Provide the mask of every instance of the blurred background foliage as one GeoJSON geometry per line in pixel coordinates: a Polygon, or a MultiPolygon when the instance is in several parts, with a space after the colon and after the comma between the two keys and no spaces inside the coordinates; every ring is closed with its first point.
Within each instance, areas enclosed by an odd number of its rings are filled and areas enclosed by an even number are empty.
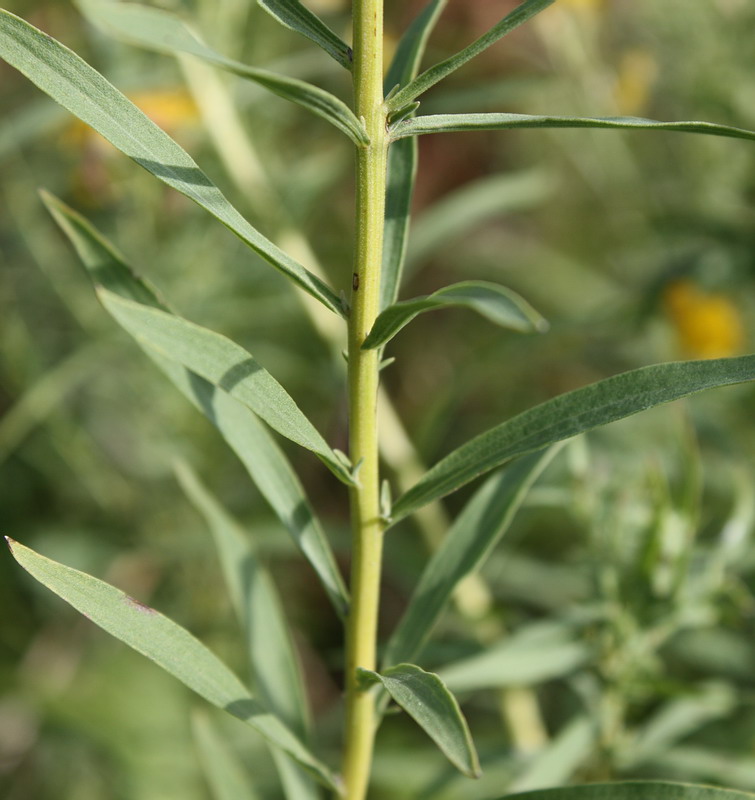
{"type": "MultiPolygon", "coordinates": [[[[99,307],[75,258],[42,207],[35,190],[46,187],[92,219],[185,316],[239,340],[283,383],[331,442],[345,449],[344,366],[339,332],[221,226],[142,171],[0,63],[0,336],[0,500],[3,533],[123,588],[186,626],[244,674],[243,652],[207,533],[176,484],[171,463],[186,459],[257,539],[278,579],[305,669],[323,755],[335,757],[339,736],[341,631],[318,584],[218,434],[171,389],[99,307]]],[[[753,461],[752,387],[734,387],[639,416],[569,444],[550,468],[477,580],[467,582],[421,663],[429,669],[454,661],[444,674],[463,700],[486,774],[478,783],[455,777],[421,734],[399,716],[384,722],[375,770],[375,798],[480,798],[572,780],[654,776],[755,788],[753,461]]],[[[424,136],[403,298],[428,293],[457,279],[484,278],[506,283],[529,299],[552,323],[544,336],[517,337],[460,310],[420,317],[391,344],[384,383],[423,462],[429,462],[498,421],[555,394],[623,370],[665,360],[732,355],[752,351],[755,316],[755,150],[746,142],[666,133],[558,130],[424,136]]],[[[1,556],[0,578],[0,794],[8,800],[198,800],[209,796],[195,757],[189,723],[196,699],[160,670],[93,628],[1,556]]],[[[704,119],[755,129],[755,7],[747,0],[563,0],[428,94],[422,112],[502,111],[704,119]]],[[[349,146],[320,121],[240,80],[115,43],[86,25],[67,1],[5,2],[7,6],[82,54],[181,143],[259,228],[346,290],[351,278],[352,157],[349,146]]],[[[164,0],[155,4],[184,14],[224,54],[316,82],[348,99],[347,74],[246,0],[164,0]]],[[[417,526],[406,521],[387,540],[383,631],[394,626],[444,521],[470,494],[461,491],[417,526]]],[[[516,3],[469,0],[450,3],[430,44],[428,63],[466,44],[516,3]]],[[[346,496],[314,459],[289,449],[342,561],[348,567],[346,496]]],[[[217,718],[263,791],[275,798],[269,758],[241,724],[217,718]]],[[[422,2],[388,2],[389,50],[422,2]]],[[[343,0],[310,0],[337,30],[345,31],[349,8],[343,0]]],[[[392,470],[411,469],[399,430],[387,429],[392,470]]]]}

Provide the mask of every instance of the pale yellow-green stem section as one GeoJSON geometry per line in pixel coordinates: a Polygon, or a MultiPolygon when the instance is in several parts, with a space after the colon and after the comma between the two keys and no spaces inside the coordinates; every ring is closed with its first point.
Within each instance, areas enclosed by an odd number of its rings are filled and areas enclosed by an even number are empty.
{"type": "Polygon", "coordinates": [[[352,604],[347,626],[346,659],[346,717],[343,774],[346,800],[362,800],[366,796],[371,766],[375,728],[375,693],[360,691],[355,673],[358,667],[374,670],[376,666],[376,648],[382,552],[383,524],[380,519],[377,415],[378,350],[362,351],[361,346],[378,313],[384,219],[387,141],[385,112],[383,102],[383,0],[354,0],[354,83],[356,112],[364,121],[370,141],[369,145],[357,149],[357,206],[355,258],[349,327],[349,412],[350,456],[353,464],[360,464],[358,475],[359,486],[351,490],[352,546],[351,596],[352,604]]]}

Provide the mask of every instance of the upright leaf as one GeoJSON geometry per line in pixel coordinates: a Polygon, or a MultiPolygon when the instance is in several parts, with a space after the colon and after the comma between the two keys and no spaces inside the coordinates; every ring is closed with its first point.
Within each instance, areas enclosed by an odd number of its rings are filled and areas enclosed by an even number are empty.
{"type": "Polygon", "coordinates": [[[455,450],[432,467],[418,483],[399,498],[393,507],[393,520],[397,521],[421,506],[454,491],[475,478],[512,459],[581,433],[654,407],[712,388],[755,380],[755,355],[724,359],[666,363],[633,370],[558,396],[532,408],[481,434],[455,450]]]}
{"type": "Polygon", "coordinates": [[[378,673],[362,669],[357,670],[365,684],[378,682],[382,684],[396,703],[404,709],[425,731],[454,766],[469,777],[476,778],[481,775],[478,757],[465,719],[456,700],[437,675],[425,671],[413,664],[401,664],[378,673]]]}
{"type": "Polygon", "coordinates": [[[208,701],[252,726],[272,745],[281,749],[310,771],[326,786],[337,790],[337,782],[329,769],[312,755],[280,720],[254,699],[235,675],[208,649],[187,631],[155,610],[146,606],[114,587],[89,575],[57,563],[6,537],[12,554],[18,563],[40,582],[96,624],[137,651],[145,655],[208,701]]]}
{"type": "Polygon", "coordinates": [[[457,585],[468,575],[477,570],[506,531],[530,488],[558,449],[553,448],[529,456],[489,479],[467,504],[426,566],[415,588],[405,612],[387,644],[383,663],[388,666],[399,662],[415,660],[421,652],[437,620],[447,605],[457,585]]]}
{"type": "Polygon", "coordinates": [[[483,281],[466,281],[447,286],[427,296],[396,303],[380,313],[362,346],[363,349],[372,349],[384,345],[414,318],[424,312],[442,308],[459,307],[475,311],[501,327],[521,332],[532,333],[547,330],[547,324],[543,317],[518,294],[500,285],[483,281]]]}
{"type": "Polygon", "coordinates": [[[257,0],[258,4],[262,7],[284,26],[305,36],[323,49],[345,68],[351,71],[352,65],[352,49],[324,23],[321,19],[308,9],[298,0],[257,0]]]}
{"type": "MultiPolygon", "coordinates": [[[[289,462],[265,427],[247,408],[194,373],[148,348],[144,351],[188,399],[214,424],[245,466],[254,481],[319,577],[339,616],[345,617],[348,607],[348,595],[331,549],[301,485],[289,462]]],[[[168,310],[155,291],[144,279],[138,277],[111,245],[82,217],[49,193],[43,191],[42,198],[56,221],[70,240],[95,283],[123,297],[163,310],[168,310]]]]}
{"type": "Polygon", "coordinates": [[[208,716],[198,711],[192,718],[192,729],[201,767],[211,791],[213,800],[258,800],[258,795],[252,788],[243,766],[232,752],[229,744],[222,740],[208,716]]]}
{"type": "Polygon", "coordinates": [[[211,213],[265,260],[334,312],[343,315],[344,311],[339,297],[325,284],[266,238],[245,220],[184,150],[100,74],[69,49],[16,16],[0,8],[0,57],[24,74],[44,92],[98,132],[126,155],[161,180],[186,196],[211,213]]]}
{"type": "Polygon", "coordinates": [[[600,783],[540,790],[516,794],[507,795],[499,800],[753,800],[754,794],[689,784],[654,781],[634,781],[632,782],[600,783]]]}
{"type": "Polygon", "coordinates": [[[114,3],[103,0],[77,0],[85,15],[97,25],[130,43],[169,54],[186,53],[238,76],[255,82],[272,92],[307,109],[325,119],[350,137],[355,144],[367,144],[368,138],[363,125],[345,103],[333,95],[306,82],[269,71],[252,67],[221,55],[202,43],[183,22],[173,14],[157,9],[130,3],[114,3]]]}
{"type": "MultiPolygon", "coordinates": [[[[384,309],[393,304],[398,296],[405,257],[410,218],[411,204],[417,168],[418,148],[415,140],[409,139],[391,144],[388,154],[386,204],[380,293],[380,308],[384,309]]],[[[441,13],[447,4],[447,0],[430,0],[406,31],[399,42],[384,83],[386,93],[396,86],[404,86],[416,76],[429,37],[441,13]]]]}
{"type": "Polygon", "coordinates": [[[389,109],[394,110],[402,108],[457,69],[532,17],[552,4],[555,0],[526,0],[479,38],[462,50],[425,71],[389,99],[389,109]]]}
{"type": "Polygon", "coordinates": [[[244,349],[226,337],[169,313],[141,303],[125,299],[101,287],[97,292],[100,301],[121,326],[143,345],[180,364],[243,403],[275,430],[291,440],[315,453],[338,478],[348,485],[353,483],[350,473],[280,384],[244,349]]]}
{"type": "Polygon", "coordinates": [[[431,133],[528,128],[592,128],[615,129],[642,129],[693,133],[751,140],[755,141],[755,132],[736,127],[701,121],[678,121],[666,122],[634,117],[581,117],[519,114],[509,113],[481,113],[420,116],[399,122],[392,130],[392,137],[399,140],[408,136],[417,136],[431,133]]]}

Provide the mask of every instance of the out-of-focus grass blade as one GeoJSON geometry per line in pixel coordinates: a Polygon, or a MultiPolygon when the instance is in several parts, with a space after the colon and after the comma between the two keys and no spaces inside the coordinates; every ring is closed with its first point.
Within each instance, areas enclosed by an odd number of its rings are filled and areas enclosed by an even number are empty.
{"type": "Polygon", "coordinates": [[[475,311],[501,327],[525,333],[544,332],[548,327],[544,318],[518,294],[500,285],[482,281],[466,281],[447,286],[427,296],[399,302],[381,312],[362,346],[363,349],[372,349],[384,345],[404,327],[421,313],[441,308],[460,307],[475,311]]]}
{"type": "Polygon", "coordinates": [[[179,18],[168,12],[132,3],[115,3],[104,0],[76,0],[86,17],[103,29],[130,43],[169,54],[186,53],[243,78],[254,81],[276,94],[305,108],[328,121],[349,136],[355,144],[367,144],[369,139],[363,125],[343,101],[322,89],[306,82],[262,69],[255,68],[221,55],[202,43],[179,18]]]}
{"type": "Polygon", "coordinates": [[[462,50],[425,71],[391,97],[388,103],[389,110],[398,110],[409,103],[507,34],[552,4],[555,0],[526,0],[479,38],[462,50]]]}
{"type": "Polygon", "coordinates": [[[747,790],[755,789],[755,757],[744,755],[740,752],[723,751],[718,747],[706,747],[690,745],[680,745],[651,759],[650,764],[672,774],[684,775],[691,779],[699,779],[708,782],[713,782],[747,790]]]}
{"type": "Polygon", "coordinates": [[[574,626],[563,623],[548,622],[534,624],[503,639],[500,644],[494,645],[478,654],[446,666],[438,673],[453,691],[462,692],[510,686],[532,685],[567,675],[586,662],[591,656],[590,648],[578,640],[574,626]]]}
{"type": "Polygon", "coordinates": [[[262,7],[284,26],[301,34],[308,38],[323,49],[339,63],[348,70],[352,70],[352,52],[350,47],[317,16],[303,5],[299,0],[257,0],[258,4],[262,7]]]}
{"type": "Polygon", "coordinates": [[[570,722],[539,752],[533,757],[524,770],[509,786],[512,791],[521,792],[550,787],[567,782],[574,774],[595,752],[597,732],[596,725],[587,717],[579,716],[570,722]]]}
{"type": "Polygon", "coordinates": [[[344,315],[341,300],[334,291],[270,241],[246,221],[182,148],[95,70],[69,49],[13,14],[0,9],[0,57],[16,68],[53,99],[93,128],[125,154],[158,178],[188,197],[211,213],[265,260],[337,314],[344,315]]]}
{"type": "Polygon", "coordinates": [[[249,538],[185,463],[179,463],[176,468],[177,476],[186,495],[204,518],[212,534],[235,611],[245,635],[257,693],[261,700],[275,713],[300,737],[305,738],[309,727],[308,707],[297,657],[277,592],[269,574],[259,560],[249,538]]]}
{"type": "Polygon", "coordinates": [[[466,505],[447,534],[440,547],[436,550],[422,573],[403,616],[387,644],[383,663],[389,666],[399,662],[415,660],[420,653],[438,618],[448,603],[458,583],[478,568],[506,531],[530,488],[555,453],[557,448],[531,455],[490,478],[466,505]]]}
{"type": "MultiPolygon", "coordinates": [[[[348,595],[331,549],[301,485],[290,464],[264,425],[247,408],[194,373],[160,355],[149,347],[145,351],[181,392],[212,422],[243,463],[263,495],[270,504],[318,575],[339,616],[345,617],[348,609],[348,595]]],[[[42,191],[42,197],[52,216],[73,244],[80,258],[96,283],[119,295],[165,311],[169,310],[158,297],[153,287],[136,275],[116,250],[82,217],[49,193],[42,191]]]]}
{"type": "Polygon", "coordinates": [[[530,169],[486,177],[471,182],[452,192],[433,204],[413,221],[411,240],[408,245],[406,257],[406,268],[409,273],[420,263],[452,242],[473,233],[476,227],[505,213],[530,209],[545,200],[552,192],[553,182],[548,174],[541,169],[530,169]]]}
{"type": "Polygon", "coordinates": [[[455,450],[430,469],[420,481],[397,500],[392,509],[393,520],[397,521],[421,506],[454,491],[476,477],[512,459],[556,442],[648,409],[712,388],[755,380],[755,355],[734,358],[668,363],[649,366],[623,373],[556,397],[530,409],[483,433],[455,450]]]}
{"type": "Polygon", "coordinates": [[[192,718],[192,730],[197,749],[200,764],[210,789],[213,800],[259,800],[259,796],[253,789],[242,765],[232,752],[230,746],[222,740],[208,716],[202,712],[196,712],[192,718]]]}
{"type": "Polygon", "coordinates": [[[357,670],[366,684],[381,683],[396,703],[404,709],[425,731],[454,766],[470,778],[480,777],[480,765],[468,726],[456,700],[437,675],[425,671],[413,664],[399,664],[380,673],[362,669],[357,670]]]}
{"type": "MultiPolygon", "coordinates": [[[[255,689],[262,702],[284,721],[303,741],[307,741],[310,724],[309,708],[299,662],[276,588],[269,573],[260,561],[248,536],[210,493],[186,464],[179,463],[176,469],[179,482],[189,498],[204,518],[214,538],[226,582],[237,616],[245,634],[255,689]]],[[[317,797],[312,779],[285,757],[278,758],[274,750],[273,755],[284,786],[296,785],[298,791],[287,793],[290,798],[317,797]]]]}
{"type": "MultiPolygon", "coordinates": [[[[388,154],[386,205],[380,295],[380,309],[385,309],[397,300],[406,253],[411,211],[411,204],[417,168],[418,146],[414,138],[391,144],[388,154]]],[[[406,31],[399,42],[384,83],[385,91],[389,92],[396,86],[404,86],[415,77],[429,37],[441,13],[447,4],[447,0],[431,0],[406,31]]]]}
{"type": "Polygon", "coordinates": [[[508,794],[499,800],[752,800],[755,795],[734,791],[690,784],[649,781],[634,781],[632,782],[600,783],[540,790],[518,794],[508,794]]]}
{"type": "Polygon", "coordinates": [[[17,562],[35,578],[97,625],[156,663],[211,703],[254,727],[270,744],[281,749],[309,770],[326,786],[337,790],[337,782],[329,769],[312,755],[280,720],[255,700],[235,675],[208,649],[186,630],[155,610],[142,604],[116,588],[89,575],[57,563],[6,537],[12,553],[17,562]]]}
{"type": "Polygon", "coordinates": [[[315,453],[338,478],[348,485],[354,484],[350,473],[281,385],[245,350],[225,336],[153,307],[129,300],[100,287],[97,291],[100,301],[122,327],[143,345],[156,350],[162,355],[182,365],[246,405],[272,428],[291,440],[315,453]]]}
{"type": "Polygon", "coordinates": [[[702,121],[678,121],[666,122],[634,117],[607,117],[603,118],[535,115],[504,113],[481,113],[477,114],[459,114],[422,116],[404,120],[396,125],[392,134],[394,139],[431,133],[526,128],[594,128],[617,129],[645,129],[694,133],[751,140],[755,141],[755,132],[741,128],[702,121]]]}

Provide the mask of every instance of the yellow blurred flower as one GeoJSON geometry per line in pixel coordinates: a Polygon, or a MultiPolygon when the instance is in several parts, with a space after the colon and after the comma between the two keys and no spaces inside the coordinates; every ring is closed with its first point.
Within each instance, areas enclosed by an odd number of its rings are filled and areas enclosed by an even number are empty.
{"type": "Polygon", "coordinates": [[[559,6],[563,8],[570,8],[581,13],[596,13],[602,10],[605,5],[606,0],[561,0],[559,6]]]}
{"type": "Polygon", "coordinates": [[[669,284],[664,291],[663,300],[664,308],[676,331],[682,349],[687,356],[699,358],[713,358],[729,356],[741,350],[745,339],[744,328],[740,314],[735,305],[724,295],[705,291],[689,279],[680,279],[669,284]]]}
{"type": "Polygon", "coordinates": [[[631,49],[624,52],[619,62],[614,91],[615,100],[618,110],[623,114],[637,114],[646,106],[649,95],[657,75],[658,67],[656,60],[648,51],[640,49],[631,49]]]}

